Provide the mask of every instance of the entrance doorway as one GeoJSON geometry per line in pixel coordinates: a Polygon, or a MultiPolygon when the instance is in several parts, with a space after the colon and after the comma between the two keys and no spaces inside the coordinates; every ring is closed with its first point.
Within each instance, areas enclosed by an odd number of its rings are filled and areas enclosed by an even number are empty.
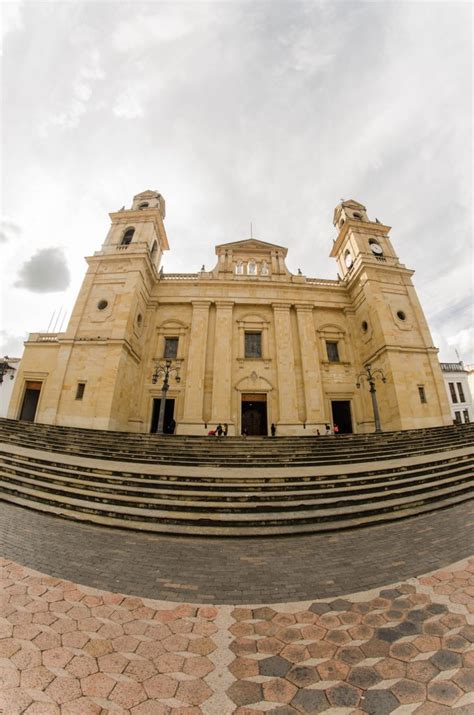
{"type": "Polygon", "coordinates": [[[267,411],[266,394],[255,393],[257,394],[242,394],[241,422],[243,434],[245,430],[248,435],[268,435],[267,418],[267,411]]]}
{"type": "Polygon", "coordinates": [[[26,381],[25,390],[21,409],[19,419],[34,422],[38,403],[42,385],[42,382],[38,382],[26,381]]]}
{"type": "MultiPolygon", "coordinates": [[[[173,434],[174,430],[174,415],[175,399],[166,399],[164,417],[163,430],[165,434],[173,434]]],[[[159,417],[161,406],[161,399],[153,399],[153,406],[150,432],[155,433],[157,432],[159,417]]]]}
{"type": "Polygon", "coordinates": [[[339,433],[353,433],[350,404],[350,401],[332,401],[332,414],[333,424],[337,424],[339,428],[339,433]]]}

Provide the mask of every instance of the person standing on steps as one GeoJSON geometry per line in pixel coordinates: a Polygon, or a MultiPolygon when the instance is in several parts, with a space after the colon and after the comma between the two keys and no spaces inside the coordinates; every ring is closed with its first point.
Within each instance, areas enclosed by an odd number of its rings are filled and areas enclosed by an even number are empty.
{"type": "Polygon", "coordinates": [[[223,436],[227,436],[228,434],[228,424],[226,423],[224,423],[223,430],[223,436]]]}
{"type": "Polygon", "coordinates": [[[271,425],[271,436],[274,437],[275,437],[276,433],[276,426],[273,422],[271,425]]]}
{"type": "Polygon", "coordinates": [[[221,437],[223,433],[223,429],[221,424],[219,423],[216,428],[216,435],[219,437],[221,437]]]}
{"type": "Polygon", "coordinates": [[[333,426],[333,432],[336,437],[339,433],[339,426],[335,423],[333,426]]]}

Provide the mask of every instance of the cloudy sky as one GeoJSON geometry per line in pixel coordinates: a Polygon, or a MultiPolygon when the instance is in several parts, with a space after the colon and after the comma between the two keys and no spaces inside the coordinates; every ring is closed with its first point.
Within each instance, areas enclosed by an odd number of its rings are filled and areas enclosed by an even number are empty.
{"type": "Polygon", "coordinates": [[[2,173],[0,242],[2,259],[1,354],[20,355],[27,332],[42,331],[66,323],[86,269],[84,258],[100,248],[109,227],[108,212],[130,205],[133,195],[148,188],[161,191],[167,202],[166,225],[171,248],[164,261],[165,271],[193,272],[213,265],[215,244],[249,238],[251,220],[256,238],[288,246],[288,268],[313,277],[336,278],[336,263],[328,257],[335,234],[331,215],[340,198],[355,198],[366,205],[369,215],[393,226],[391,237],[401,261],[416,271],[414,281],[442,360],[474,362],[472,218],[472,5],[468,2],[190,2],[5,2],[1,4],[3,19],[2,173]]]}

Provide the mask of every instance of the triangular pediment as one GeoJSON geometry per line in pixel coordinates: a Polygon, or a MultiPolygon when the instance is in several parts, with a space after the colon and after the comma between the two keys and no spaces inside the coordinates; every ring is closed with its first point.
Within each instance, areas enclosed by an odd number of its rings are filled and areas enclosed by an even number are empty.
{"type": "Polygon", "coordinates": [[[134,200],[135,200],[143,198],[153,198],[157,196],[159,196],[159,192],[150,190],[146,190],[134,196],[134,200]]]}
{"type": "Polygon", "coordinates": [[[239,253],[241,252],[246,254],[253,253],[267,253],[267,254],[273,250],[276,250],[282,253],[286,256],[287,252],[286,248],[276,244],[273,244],[256,239],[252,238],[244,240],[216,245],[216,254],[219,254],[226,250],[231,250],[233,254],[239,253]]]}
{"type": "Polygon", "coordinates": [[[352,199],[350,200],[344,201],[342,202],[342,206],[361,209],[365,211],[366,207],[360,203],[352,199]]]}

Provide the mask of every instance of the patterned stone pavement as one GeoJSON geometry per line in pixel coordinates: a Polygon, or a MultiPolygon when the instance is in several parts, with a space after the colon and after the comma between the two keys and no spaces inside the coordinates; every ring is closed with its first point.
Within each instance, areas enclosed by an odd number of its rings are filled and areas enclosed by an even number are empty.
{"type": "Polygon", "coordinates": [[[412,578],[378,589],[323,600],[247,606],[172,603],[101,591],[39,573],[4,558],[0,563],[0,712],[5,715],[24,713],[31,715],[104,715],[108,713],[127,715],[254,715],[263,712],[285,715],[300,713],[340,715],[384,714],[411,715],[474,714],[474,557],[418,578],[412,578]]]}

